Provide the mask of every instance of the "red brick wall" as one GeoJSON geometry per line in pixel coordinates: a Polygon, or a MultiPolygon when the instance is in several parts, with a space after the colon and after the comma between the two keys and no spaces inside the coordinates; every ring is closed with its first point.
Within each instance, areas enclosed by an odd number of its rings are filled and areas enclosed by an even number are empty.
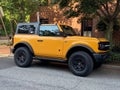
{"type": "MultiPolygon", "coordinates": [[[[52,24],[57,22],[61,22],[60,23],[72,26],[75,30],[76,32],[80,31],[80,24],[77,23],[77,18],[69,18],[69,19],[64,16],[62,11],[58,9],[52,7],[44,6],[40,6],[39,8],[40,18],[48,19],[49,23],[52,24]]],[[[32,22],[36,22],[37,21],[37,17],[36,13],[32,13],[34,14],[31,14],[30,21],[32,22]]]]}
{"type": "MultiPolygon", "coordinates": [[[[48,19],[49,23],[51,24],[55,23],[55,21],[67,24],[71,25],[71,20],[70,19],[66,19],[63,15],[63,13],[59,10],[54,9],[51,7],[45,6],[41,6],[40,8],[39,6],[40,18],[48,19]]],[[[37,18],[36,13],[33,13],[30,18],[30,21],[33,22],[37,21],[37,18]]]]}

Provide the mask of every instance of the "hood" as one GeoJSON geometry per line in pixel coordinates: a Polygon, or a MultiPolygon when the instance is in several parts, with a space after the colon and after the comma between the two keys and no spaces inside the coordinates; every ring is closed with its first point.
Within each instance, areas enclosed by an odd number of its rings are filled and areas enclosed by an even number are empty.
{"type": "Polygon", "coordinates": [[[96,38],[90,37],[78,36],[68,36],[69,39],[73,39],[86,40],[99,40],[96,38]]]}
{"type": "Polygon", "coordinates": [[[97,39],[101,42],[109,42],[107,39],[103,38],[99,38],[97,39]]]}
{"type": "Polygon", "coordinates": [[[71,39],[75,39],[78,40],[76,39],[83,40],[90,41],[88,40],[93,41],[104,42],[108,42],[108,40],[104,38],[100,38],[90,37],[78,36],[69,36],[67,37],[71,39]]]}

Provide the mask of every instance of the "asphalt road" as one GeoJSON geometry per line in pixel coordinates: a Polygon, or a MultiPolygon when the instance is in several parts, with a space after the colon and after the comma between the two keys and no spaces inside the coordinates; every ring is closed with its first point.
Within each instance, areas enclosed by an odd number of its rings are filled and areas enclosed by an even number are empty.
{"type": "Polygon", "coordinates": [[[67,66],[67,65],[54,64],[44,65],[39,64],[39,62],[34,62],[31,67],[27,68],[22,68],[18,67],[15,65],[12,57],[10,57],[2,58],[4,57],[0,58],[0,90],[120,90],[120,69],[116,69],[106,68],[102,67],[96,70],[94,70],[92,74],[87,77],[81,77],[73,75],[69,70],[67,66]]]}

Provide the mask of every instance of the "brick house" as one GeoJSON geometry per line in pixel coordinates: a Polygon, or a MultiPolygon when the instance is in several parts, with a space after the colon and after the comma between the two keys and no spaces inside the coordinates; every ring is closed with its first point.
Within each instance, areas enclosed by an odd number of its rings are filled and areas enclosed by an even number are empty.
{"type": "MultiPolygon", "coordinates": [[[[94,18],[96,19],[92,19],[82,20],[82,21],[78,23],[78,18],[76,17],[77,18],[72,18],[68,19],[64,16],[62,11],[60,9],[59,11],[57,6],[53,7],[45,6],[41,6],[39,7],[40,21],[42,23],[48,23],[50,24],[58,22],[71,26],[74,28],[75,32],[82,36],[97,37],[104,37],[104,33],[103,31],[99,31],[96,29],[96,25],[98,21],[98,19],[94,18]]],[[[113,41],[118,45],[120,45],[120,30],[118,31],[113,32],[113,41]]],[[[31,14],[30,20],[31,22],[35,22],[37,21],[37,17],[36,13],[32,13],[34,14],[31,14]]]]}

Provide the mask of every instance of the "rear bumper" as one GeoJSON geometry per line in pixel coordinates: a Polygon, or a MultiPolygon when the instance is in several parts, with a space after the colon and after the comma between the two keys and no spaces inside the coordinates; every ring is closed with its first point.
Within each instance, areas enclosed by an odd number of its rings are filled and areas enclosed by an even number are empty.
{"type": "Polygon", "coordinates": [[[109,58],[110,54],[109,52],[105,53],[101,53],[103,54],[95,53],[94,52],[93,56],[95,60],[96,63],[102,63],[105,59],[109,58]]]}

